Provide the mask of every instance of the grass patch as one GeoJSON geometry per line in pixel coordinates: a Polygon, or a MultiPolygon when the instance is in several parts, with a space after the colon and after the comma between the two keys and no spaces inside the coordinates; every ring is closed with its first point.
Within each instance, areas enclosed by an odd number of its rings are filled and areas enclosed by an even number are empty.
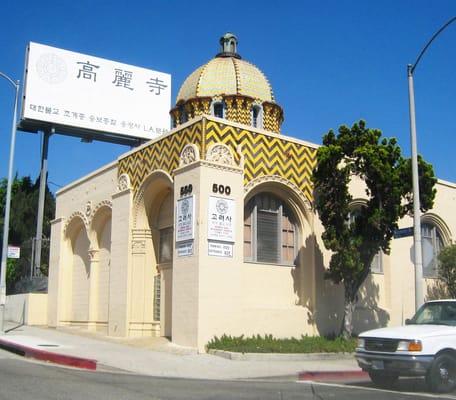
{"type": "Polygon", "coordinates": [[[215,336],[207,345],[207,350],[214,349],[221,350],[244,353],[327,353],[354,352],[356,347],[356,339],[346,340],[340,337],[332,338],[328,338],[317,336],[302,336],[298,339],[294,338],[281,339],[275,338],[271,335],[246,337],[242,335],[238,337],[224,335],[219,338],[215,336]]]}

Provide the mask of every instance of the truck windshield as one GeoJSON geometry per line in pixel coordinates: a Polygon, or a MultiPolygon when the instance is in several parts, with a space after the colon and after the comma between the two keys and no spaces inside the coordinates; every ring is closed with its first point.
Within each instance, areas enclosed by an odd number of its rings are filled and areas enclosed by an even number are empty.
{"type": "Polygon", "coordinates": [[[410,322],[412,324],[430,324],[445,325],[456,326],[456,302],[431,302],[423,305],[417,312],[410,322]]]}

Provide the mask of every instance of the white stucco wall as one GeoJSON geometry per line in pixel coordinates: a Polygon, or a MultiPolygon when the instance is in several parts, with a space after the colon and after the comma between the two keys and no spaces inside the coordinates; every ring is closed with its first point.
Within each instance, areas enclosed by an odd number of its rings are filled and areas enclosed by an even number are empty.
{"type": "Polygon", "coordinates": [[[5,312],[5,320],[14,322],[19,324],[34,325],[47,325],[47,309],[48,297],[47,293],[26,293],[24,294],[10,295],[6,297],[5,312]]]}
{"type": "MultiPolygon", "coordinates": [[[[49,276],[49,291],[48,322],[50,326],[56,326],[73,322],[88,324],[89,320],[89,314],[94,314],[90,309],[90,291],[95,292],[90,286],[91,259],[88,251],[98,246],[96,234],[92,228],[91,223],[99,208],[103,206],[110,206],[113,194],[117,192],[117,163],[113,162],[61,189],[56,194],[56,217],[52,224],[49,276]],[[75,221],[75,226],[70,233],[67,229],[75,221]]],[[[96,256],[97,263],[101,252],[101,276],[102,280],[96,290],[96,297],[100,297],[97,291],[101,292],[102,303],[98,314],[107,314],[106,295],[109,279],[107,279],[107,268],[106,251],[111,239],[105,238],[100,251],[96,256]]]]}

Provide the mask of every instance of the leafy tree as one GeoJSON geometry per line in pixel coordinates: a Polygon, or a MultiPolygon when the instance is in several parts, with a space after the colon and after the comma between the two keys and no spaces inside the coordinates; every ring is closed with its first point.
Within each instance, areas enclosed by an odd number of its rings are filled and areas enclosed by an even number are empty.
{"type": "Polygon", "coordinates": [[[456,298],[456,244],[454,244],[443,248],[440,252],[438,256],[439,263],[439,277],[444,283],[446,287],[451,298],[456,298]]]}
{"type": "MultiPolygon", "coordinates": [[[[381,130],[367,128],[363,120],[350,127],[340,126],[337,136],[331,129],[323,138],[323,146],[317,150],[317,166],[312,176],[315,188],[315,205],[325,230],[322,236],[325,247],[333,252],[329,267],[325,277],[336,283],[342,283],[345,291],[344,315],[341,333],[346,338],[352,335],[352,318],[358,291],[368,275],[373,258],[380,250],[389,255],[390,242],[399,219],[413,210],[410,160],[404,159],[401,155],[401,150],[394,138],[383,138],[380,142],[381,130]],[[353,222],[349,224],[350,207],[353,199],[349,191],[349,183],[355,176],[365,182],[367,200],[364,206],[359,209],[353,222]]],[[[432,166],[419,157],[419,168],[421,189],[420,198],[422,212],[432,207],[435,194],[434,185],[436,181],[432,166]]]]}
{"type": "MultiPolygon", "coordinates": [[[[39,192],[39,177],[34,183],[29,176],[18,178],[17,174],[12,183],[12,189],[9,230],[9,244],[15,245],[21,247],[21,259],[14,261],[8,259],[7,276],[7,285],[9,289],[13,288],[15,282],[25,275],[30,268],[30,255],[25,252],[26,248],[31,251],[30,241],[36,234],[36,229],[37,211],[39,192]]],[[[54,218],[55,202],[55,198],[46,186],[43,231],[43,236],[50,237],[50,221],[54,218]]],[[[7,179],[0,179],[0,242],[3,238],[3,230],[7,183],[7,179]]],[[[48,250],[43,249],[41,271],[46,272],[47,270],[48,250]]]]}

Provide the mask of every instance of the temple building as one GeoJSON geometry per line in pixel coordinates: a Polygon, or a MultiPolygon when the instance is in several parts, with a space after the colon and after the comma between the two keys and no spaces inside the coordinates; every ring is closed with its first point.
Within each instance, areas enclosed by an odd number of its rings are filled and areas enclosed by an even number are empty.
{"type": "MultiPolygon", "coordinates": [[[[270,83],[262,71],[239,56],[236,36],[227,33],[220,40],[221,49],[214,58],[190,74],[180,88],[175,105],[170,112],[173,130],[126,153],[111,163],[59,190],[56,197],[56,217],[52,224],[47,323],[51,326],[75,326],[113,336],[168,336],[175,343],[204,351],[206,343],[216,335],[269,334],[279,337],[326,334],[339,331],[343,312],[343,288],[323,279],[330,257],[321,240],[323,229],[313,207],[312,171],[315,166],[318,145],[281,134],[284,112],[276,100],[270,83]]],[[[414,312],[414,271],[411,255],[412,237],[393,239],[391,255],[379,254],[375,259],[369,276],[361,290],[355,317],[355,330],[401,323],[414,312]]],[[[434,209],[423,215],[423,250],[426,287],[433,291],[437,265],[436,256],[440,247],[451,243],[456,232],[456,213],[449,212],[455,205],[456,185],[439,180],[434,209]]],[[[353,182],[354,209],[365,197],[362,182],[353,182]]],[[[400,227],[413,226],[409,217],[400,221],[400,227]]]]}

